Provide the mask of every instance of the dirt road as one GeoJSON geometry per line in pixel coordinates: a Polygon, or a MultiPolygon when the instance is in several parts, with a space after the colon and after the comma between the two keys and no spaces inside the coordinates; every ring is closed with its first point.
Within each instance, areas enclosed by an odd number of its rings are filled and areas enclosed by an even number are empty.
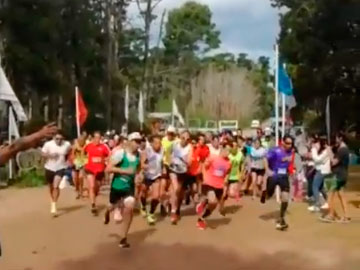
{"type": "MultiPolygon", "coordinates": [[[[232,270],[245,269],[348,269],[360,270],[360,208],[360,192],[351,191],[349,205],[354,222],[347,224],[325,224],[318,222],[316,214],[309,214],[304,203],[294,203],[290,204],[288,220],[291,228],[286,232],[279,232],[274,229],[274,219],[278,206],[273,200],[264,205],[245,197],[242,207],[229,203],[228,207],[229,213],[225,218],[216,213],[209,222],[210,228],[205,231],[199,231],[195,226],[196,218],[192,209],[186,209],[178,226],[172,226],[167,218],[151,228],[139,215],[135,218],[129,238],[132,248],[128,250],[121,250],[117,247],[118,237],[118,227],[115,223],[108,226],[102,225],[102,215],[95,217],[91,216],[87,200],[76,201],[72,190],[68,189],[62,193],[59,204],[61,215],[54,220],[49,214],[50,206],[46,188],[14,189],[0,190],[0,232],[3,249],[3,256],[0,260],[0,270],[103,270],[124,269],[128,270],[197,269],[215,270],[220,269],[232,270]]],[[[106,190],[101,194],[100,205],[103,210],[107,201],[106,190]]]]}

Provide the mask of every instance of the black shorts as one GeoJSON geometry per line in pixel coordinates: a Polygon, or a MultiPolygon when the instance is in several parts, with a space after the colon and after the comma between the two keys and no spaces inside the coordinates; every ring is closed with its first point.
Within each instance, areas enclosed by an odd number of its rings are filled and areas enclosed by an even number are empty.
{"type": "Polygon", "coordinates": [[[102,181],[105,177],[105,173],[103,172],[94,173],[88,170],[85,170],[85,172],[87,175],[91,175],[95,176],[95,180],[100,181],[102,181]]]}
{"type": "Polygon", "coordinates": [[[261,169],[251,168],[251,172],[256,174],[258,176],[264,176],[265,174],[265,169],[261,169]]]}
{"type": "Polygon", "coordinates": [[[48,184],[53,184],[55,176],[58,176],[62,178],[65,174],[65,171],[67,170],[63,169],[58,171],[52,171],[45,169],[45,179],[48,184]]]}
{"type": "Polygon", "coordinates": [[[186,189],[190,188],[191,190],[192,185],[197,182],[197,180],[198,176],[194,176],[194,175],[187,174],[185,177],[185,179],[183,183],[183,188],[186,189]]]}
{"type": "Polygon", "coordinates": [[[267,193],[269,198],[272,197],[275,191],[276,186],[279,186],[282,193],[283,192],[289,192],[290,190],[289,176],[285,175],[276,175],[278,176],[269,177],[267,181],[267,193]]]}
{"type": "Polygon", "coordinates": [[[148,187],[149,187],[156,181],[162,178],[160,175],[159,177],[158,177],[154,179],[146,178],[145,176],[144,180],[144,184],[148,187]]]}
{"type": "Polygon", "coordinates": [[[132,191],[125,191],[119,190],[112,188],[111,188],[110,192],[109,201],[111,204],[115,204],[119,202],[122,199],[124,199],[128,197],[132,197],[134,196],[134,192],[132,191]]]}
{"type": "Polygon", "coordinates": [[[224,189],[221,189],[215,188],[211,186],[205,184],[205,185],[202,186],[202,194],[205,196],[207,196],[208,192],[213,191],[214,191],[215,194],[218,201],[220,201],[222,198],[224,193],[224,189]]]}

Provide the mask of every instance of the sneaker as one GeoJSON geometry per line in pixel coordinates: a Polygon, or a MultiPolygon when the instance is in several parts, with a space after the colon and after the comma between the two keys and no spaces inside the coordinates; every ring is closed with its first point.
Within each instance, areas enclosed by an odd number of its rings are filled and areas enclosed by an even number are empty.
{"type": "Polygon", "coordinates": [[[140,213],[143,218],[146,218],[147,217],[147,213],[146,209],[142,208],[140,208],[140,213]]]}
{"type": "Polygon", "coordinates": [[[104,223],[105,225],[109,224],[110,220],[110,211],[108,209],[105,211],[104,218],[104,223]]]}
{"type": "Polygon", "coordinates": [[[203,219],[199,219],[197,222],[197,228],[201,230],[205,230],[207,226],[205,221],[203,219]]]}
{"type": "Polygon", "coordinates": [[[287,229],[289,227],[288,224],[284,221],[278,221],[276,224],[276,229],[279,230],[283,231],[287,229]]]}
{"type": "Polygon", "coordinates": [[[51,209],[50,213],[55,217],[57,216],[57,209],[56,204],[57,203],[53,202],[51,204],[51,209]]]}
{"type": "Polygon", "coordinates": [[[178,215],[175,213],[171,213],[171,224],[173,225],[177,225],[178,219],[178,215]]]}
{"type": "Polygon", "coordinates": [[[319,212],[320,210],[320,208],[316,206],[312,205],[314,206],[309,206],[308,209],[310,212],[319,212]]]}
{"type": "Polygon", "coordinates": [[[196,211],[197,215],[201,217],[204,213],[206,205],[205,202],[200,202],[200,203],[196,205],[196,211]]]}
{"type": "Polygon", "coordinates": [[[130,244],[127,242],[127,238],[123,238],[119,243],[119,247],[122,248],[130,248],[130,244]]]}
{"type": "Polygon", "coordinates": [[[330,208],[329,207],[328,203],[324,203],[321,207],[322,210],[326,210],[330,208]]]}
{"type": "Polygon", "coordinates": [[[163,205],[161,205],[160,208],[160,213],[162,217],[166,217],[168,213],[165,206],[163,205]]]}
{"type": "Polygon", "coordinates": [[[266,200],[266,191],[263,191],[261,195],[260,203],[261,202],[263,204],[265,204],[266,200]]]}
{"type": "Polygon", "coordinates": [[[147,221],[149,225],[155,225],[156,221],[155,215],[153,214],[149,214],[147,217],[147,221]]]}
{"type": "Polygon", "coordinates": [[[97,216],[98,212],[96,207],[94,203],[91,208],[91,213],[95,216],[97,216]]]}

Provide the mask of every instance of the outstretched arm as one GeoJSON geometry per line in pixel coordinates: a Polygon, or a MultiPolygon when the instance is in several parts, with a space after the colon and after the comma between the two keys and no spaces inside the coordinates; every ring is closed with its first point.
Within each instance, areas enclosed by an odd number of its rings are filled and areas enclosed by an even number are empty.
{"type": "Polygon", "coordinates": [[[14,157],[18,152],[26,150],[35,146],[42,140],[49,137],[52,137],[57,131],[58,130],[55,124],[50,124],[45,126],[41,129],[41,130],[30,135],[26,136],[14,141],[13,143],[0,149],[0,165],[4,164],[9,160],[14,157]]]}

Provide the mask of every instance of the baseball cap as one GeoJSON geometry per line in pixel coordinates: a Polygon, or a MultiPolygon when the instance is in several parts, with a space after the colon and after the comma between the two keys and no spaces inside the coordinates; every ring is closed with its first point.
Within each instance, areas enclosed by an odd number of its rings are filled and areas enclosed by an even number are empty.
{"type": "Polygon", "coordinates": [[[175,127],[171,126],[170,125],[167,129],[167,133],[176,133],[176,131],[175,127]]]}
{"type": "Polygon", "coordinates": [[[142,139],[142,135],[141,137],[140,133],[136,132],[131,133],[128,137],[129,142],[130,141],[135,140],[140,140],[142,139]]]}

